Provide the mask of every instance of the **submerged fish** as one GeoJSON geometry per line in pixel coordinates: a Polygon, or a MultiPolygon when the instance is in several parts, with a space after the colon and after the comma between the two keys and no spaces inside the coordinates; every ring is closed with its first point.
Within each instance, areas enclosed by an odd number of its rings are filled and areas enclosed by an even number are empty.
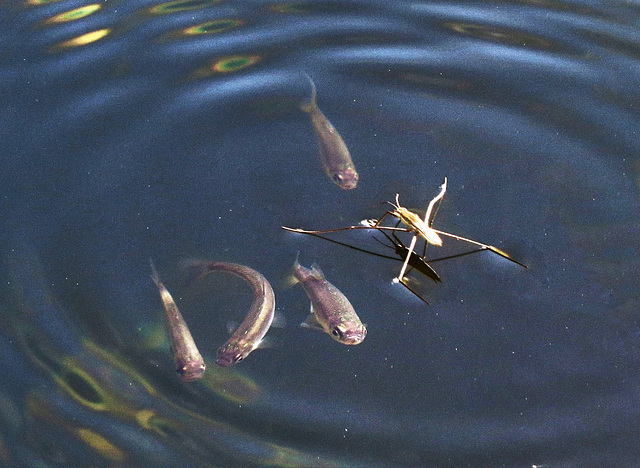
{"type": "Polygon", "coordinates": [[[320,330],[326,332],[335,340],[346,345],[356,345],[362,342],[366,336],[367,330],[360,320],[349,300],[333,285],[327,281],[318,266],[314,264],[310,269],[301,266],[296,258],[293,268],[294,282],[300,282],[311,302],[311,313],[301,326],[320,330]]]}
{"type": "Polygon", "coordinates": [[[270,284],[262,274],[246,266],[237,264],[194,259],[183,262],[183,266],[192,268],[196,271],[198,278],[217,270],[224,271],[234,274],[244,279],[251,285],[254,295],[254,300],[247,316],[225,344],[218,349],[216,364],[221,366],[228,367],[246,358],[251,352],[259,347],[265,335],[273,322],[275,307],[275,298],[273,290],[270,284]]]}
{"type": "Polygon", "coordinates": [[[176,304],[171,295],[161,281],[152,260],[150,263],[152,272],[151,277],[158,288],[165,310],[169,326],[171,341],[171,347],[176,365],[176,371],[180,376],[183,381],[187,382],[197,380],[203,377],[206,367],[205,363],[199,352],[191,334],[176,304]]]}
{"type": "Polygon", "coordinates": [[[344,189],[352,189],[356,188],[359,177],[352,160],[348,148],[338,132],[318,107],[316,101],[316,88],[312,79],[307,75],[312,87],[312,96],[310,101],[300,106],[303,111],[309,113],[312,124],[318,139],[319,153],[325,171],[335,184],[344,189]]]}

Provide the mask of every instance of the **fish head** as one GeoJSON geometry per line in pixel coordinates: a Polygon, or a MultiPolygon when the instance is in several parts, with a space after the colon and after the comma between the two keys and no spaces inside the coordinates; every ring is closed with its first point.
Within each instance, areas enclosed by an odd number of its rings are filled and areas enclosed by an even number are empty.
{"type": "Polygon", "coordinates": [[[355,189],[359,180],[359,176],[354,167],[350,165],[340,168],[331,174],[332,181],[341,188],[346,190],[355,189]]]}
{"type": "Polygon", "coordinates": [[[331,327],[329,332],[333,339],[345,345],[356,345],[361,343],[365,338],[367,333],[366,326],[358,321],[359,322],[351,321],[343,321],[331,327]]]}
{"type": "Polygon", "coordinates": [[[204,361],[200,360],[194,360],[186,362],[178,362],[176,367],[176,371],[179,375],[182,381],[187,382],[198,380],[203,377],[206,367],[204,361]]]}
{"type": "Polygon", "coordinates": [[[243,360],[250,352],[251,348],[247,349],[238,342],[230,342],[232,343],[227,343],[218,349],[216,364],[217,364],[223,367],[229,367],[243,360]]]}

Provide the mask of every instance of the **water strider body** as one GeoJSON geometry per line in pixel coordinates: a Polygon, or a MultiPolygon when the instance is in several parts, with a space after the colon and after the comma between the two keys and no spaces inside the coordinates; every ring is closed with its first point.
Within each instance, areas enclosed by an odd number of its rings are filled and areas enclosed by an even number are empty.
{"type": "Polygon", "coordinates": [[[360,320],[349,300],[333,285],[326,280],[321,270],[314,264],[311,269],[301,266],[296,258],[292,273],[296,282],[300,282],[311,302],[311,313],[301,325],[305,327],[324,331],[337,341],[346,345],[357,345],[363,341],[367,333],[366,327],[360,320]]]}
{"type": "Polygon", "coordinates": [[[431,203],[424,220],[420,218],[420,216],[404,207],[399,204],[399,195],[396,193],[396,203],[388,202],[394,209],[384,214],[372,227],[377,227],[385,216],[390,215],[398,218],[401,222],[407,226],[407,230],[415,233],[431,244],[438,246],[442,246],[442,240],[434,230],[428,225],[428,220],[432,205],[431,203]]]}
{"type": "Polygon", "coordinates": [[[199,279],[200,278],[214,271],[225,271],[237,275],[249,283],[253,289],[254,300],[248,314],[229,339],[218,350],[216,364],[227,368],[244,359],[254,350],[260,347],[264,337],[273,322],[275,307],[275,296],[271,285],[263,275],[249,267],[239,264],[192,259],[184,262],[183,266],[194,269],[199,279]]]}
{"type": "Polygon", "coordinates": [[[336,129],[318,107],[316,101],[316,88],[312,79],[307,75],[312,87],[312,96],[309,102],[301,105],[300,108],[309,114],[314,129],[317,136],[320,157],[325,171],[334,183],[343,189],[352,189],[356,188],[359,178],[348,149],[344,141],[336,129]]]}
{"type": "Polygon", "coordinates": [[[176,304],[168,290],[162,283],[152,260],[150,262],[152,272],[151,277],[159,291],[165,310],[169,326],[171,341],[171,349],[173,353],[176,366],[176,371],[182,380],[186,382],[197,380],[203,377],[206,367],[205,363],[199,352],[191,334],[176,304]]]}

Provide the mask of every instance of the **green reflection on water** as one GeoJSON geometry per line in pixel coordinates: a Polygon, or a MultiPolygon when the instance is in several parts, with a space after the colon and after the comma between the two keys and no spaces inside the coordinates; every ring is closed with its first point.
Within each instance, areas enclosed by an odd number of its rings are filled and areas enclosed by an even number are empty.
{"type": "Polygon", "coordinates": [[[96,12],[101,9],[101,4],[90,4],[92,5],[87,5],[62,13],[53,16],[43,21],[43,24],[47,25],[64,23],[80,19],[88,16],[96,12]]]}
{"type": "Polygon", "coordinates": [[[191,10],[203,8],[220,3],[221,0],[174,0],[176,1],[167,2],[150,8],[149,11],[154,14],[164,14],[191,10]]]}
{"type": "Polygon", "coordinates": [[[187,35],[214,34],[236,28],[245,24],[244,20],[238,19],[233,19],[222,19],[211,21],[187,28],[184,30],[184,34],[187,35]]]}
{"type": "Polygon", "coordinates": [[[218,58],[212,65],[200,68],[193,73],[192,77],[195,79],[199,79],[208,77],[214,75],[232,73],[252,66],[263,60],[263,56],[256,54],[248,54],[244,55],[235,55],[218,58]]]}

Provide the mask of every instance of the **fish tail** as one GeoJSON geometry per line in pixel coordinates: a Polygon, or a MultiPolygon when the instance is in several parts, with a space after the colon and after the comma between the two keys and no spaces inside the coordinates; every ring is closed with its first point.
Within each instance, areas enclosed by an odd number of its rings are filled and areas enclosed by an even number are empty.
{"type": "Polygon", "coordinates": [[[193,285],[197,281],[211,272],[209,266],[212,262],[205,260],[198,259],[194,258],[187,258],[179,262],[179,266],[184,270],[188,271],[188,277],[185,285],[188,287],[193,285]]]}
{"type": "Polygon", "coordinates": [[[151,270],[151,278],[154,282],[158,288],[162,288],[163,286],[153,260],[151,258],[149,259],[151,270]]]}
{"type": "Polygon", "coordinates": [[[283,288],[288,289],[296,285],[299,281],[296,277],[293,273],[293,272],[287,276],[283,281],[282,284],[283,288]]]}
{"type": "Polygon", "coordinates": [[[311,112],[317,107],[316,100],[317,91],[316,93],[316,87],[311,77],[305,72],[304,73],[311,85],[312,89],[311,97],[309,101],[305,102],[300,105],[300,109],[306,112],[311,112]]]}
{"type": "Polygon", "coordinates": [[[189,270],[192,272],[196,272],[196,275],[200,274],[207,270],[206,266],[208,262],[204,260],[202,260],[195,258],[187,258],[180,261],[179,264],[180,268],[185,270],[189,270]]]}
{"type": "Polygon", "coordinates": [[[299,281],[296,275],[296,271],[302,268],[298,260],[300,252],[298,250],[295,261],[291,269],[291,272],[284,278],[283,283],[283,287],[288,289],[296,285],[299,281]]]}

